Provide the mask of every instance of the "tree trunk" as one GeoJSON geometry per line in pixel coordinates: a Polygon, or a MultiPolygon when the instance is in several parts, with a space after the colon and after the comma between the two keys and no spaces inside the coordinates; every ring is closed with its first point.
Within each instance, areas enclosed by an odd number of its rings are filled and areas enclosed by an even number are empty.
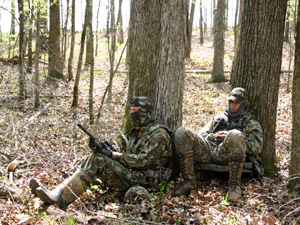
{"type": "Polygon", "coordinates": [[[119,9],[117,23],[118,24],[117,27],[117,42],[121,44],[125,43],[124,42],[123,27],[122,11],[122,0],[119,0],[119,9]]]}
{"type": "Polygon", "coordinates": [[[232,84],[234,77],[234,71],[236,62],[237,52],[237,47],[239,42],[240,34],[240,28],[243,12],[242,13],[243,4],[243,0],[237,0],[237,5],[235,17],[235,21],[234,36],[234,58],[232,63],[232,67],[230,77],[230,84],[232,84]],[[237,15],[239,15],[238,21],[238,25],[237,22],[237,15]]]}
{"type": "Polygon", "coordinates": [[[25,99],[26,95],[25,84],[25,80],[24,61],[24,51],[25,45],[24,47],[25,41],[24,42],[25,37],[25,33],[24,22],[25,24],[24,17],[24,4],[23,0],[18,0],[19,19],[19,24],[20,22],[19,29],[20,29],[19,32],[19,96],[21,99],[25,99]]]}
{"type": "Polygon", "coordinates": [[[110,22],[110,26],[108,38],[108,45],[110,64],[110,77],[108,87],[108,93],[107,102],[109,102],[110,104],[112,97],[112,88],[114,72],[114,66],[116,47],[116,34],[115,15],[115,9],[114,0],[110,0],[111,5],[110,6],[110,15],[111,19],[110,22]]]}
{"type": "Polygon", "coordinates": [[[300,158],[300,16],[299,18],[300,12],[300,5],[298,5],[298,13],[296,29],[295,45],[295,49],[294,74],[293,79],[292,102],[292,117],[293,121],[292,134],[292,138],[291,159],[289,169],[290,180],[289,183],[289,188],[294,189],[299,192],[300,190],[300,162],[299,164],[300,158]]]}
{"type": "MultiPolygon", "coordinates": [[[[187,37],[187,41],[185,47],[185,56],[188,58],[190,58],[191,48],[192,42],[192,38],[193,22],[195,7],[195,1],[192,1],[190,13],[188,10],[188,8],[187,7],[186,13],[187,11],[187,18],[190,18],[188,19],[187,20],[187,33],[186,31],[187,37]]],[[[187,5],[188,6],[189,6],[189,1],[185,1],[187,5]]]]}
{"type": "Polygon", "coordinates": [[[289,42],[289,37],[290,25],[289,21],[290,13],[291,12],[287,11],[286,18],[285,27],[285,31],[284,40],[285,42],[289,42]]]}
{"type": "Polygon", "coordinates": [[[158,65],[158,82],[156,94],[157,97],[156,102],[156,117],[158,123],[167,125],[175,131],[179,127],[182,125],[182,106],[185,69],[184,62],[185,54],[184,49],[185,41],[186,19],[185,13],[187,0],[173,0],[171,1],[165,1],[162,5],[161,21],[160,42],[158,65]]]}
{"type": "MultiPolygon", "coordinates": [[[[70,8],[69,5],[70,0],[67,0],[67,8],[66,13],[65,24],[63,30],[63,45],[62,52],[63,58],[63,62],[67,61],[66,60],[67,43],[68,30],[67,26],[68,27],[69,11],[70,8]]],[[[64,67],[64,62],[63,64],[63,69],[64,67]]]]}
{"type": "MultiPolygon", "coordinates": [[[[48,50],[48,46],[47,42],[48,38],[47,39],[48,34],[48,30],[47,25],[48,21],[46,20],[48,19],[47,10],[48,7],[43,7],[41,6],[40,11],[41,15],[40,16],[40,39],[40,49],[42,52],[46,52],[48,50]]],[[[48,6],[48,1],[46,0],[41,0],[41,5],[46,6],[47,4],[48,6]]]]}
{"type": "Polygon", "coordinates": [[[32,25],[34,20],[34,4],[33,0],[32,1],[32,7],[30,1],[31,0],[28,0],[28,3],[30,11],[30,23],[28,35],[28,63],[27,72],[30,73],[32,72],[33,61],[32,54],[32,33],[33,29],[32,25]]]}
{"type": "Polygon", "coordinates": [[[36,34],[35,53],[35,68],[34,85],[34,107],[36,108],[40,106],[40,94],[39,75],[39,45],[40,21],[40,3],[38,0],[36,10],[37,10],[36,21],[36,34]]]}
{"type": "Polygon", "coordinates": [[[71,46],[69,59],[68,66],[68,77],[69,81],[73,79],[73,67],[74,52],[75,40],[75,0],[72,0],[72,7],[71,24],[71,46]]]}
{"type": "Polygon", "coordinates": [[[100,5],[101,1],[99,0],[97,9],[96,24],[96,43],[95,56],[99,55],[98,54],[98,37],[99,25],[99,21],[98,17],[99,19],[100,5]]]}
{"type": "MultiPolygon", "coordinates": [[[[93,46],[91,44],[93,34],[93,30],[91,30],[89,29],[89,25],[88,25],[87,29],[87,33],[86,48],[86,58],[85,63],[90,65],[91,64],[92,56],[92,52],[91,54],[93,46]]],[[[88,21],[91,21],[92,19],[92,14],[88,13],[88,21]]],[[[92,4],[91,2],[90,4],[92,4]]],[[[89,24],[89,22],[87,23],[89,24]]]]}
{"type": "Polygon", "coordinates": [[[81,72],[83,55],[85,43],[86,36],[86,32],[88,20],[88,7],[90,0],[86,0],[86,3],[85,16],[83,28],[81,36],[81,40],[80,51],[78,59],[77,70],[76,75],[73,92],[73,98],[72,107],[78,107],[78,100],[79,102],[78,96],[79,86],[80,76],[81,72]]]}
{"type": "Polygon", "coordinates": [[[90,79],[89,98],[89,110],[90,124],[94,124],[94,120],[93,105],[93,100],[94,100],[93,96],[94,78],[94,47],[93,49],[94,42],[92,28],[93,30],[93,25],[92,21],[93,15],[92,16],[93,8],[93,2],[94,1],[90,0],[89,13],[90,14],[88,23],[89,27],[90,35],[90,53],[91,57],[90,68],[90,79]]]}
{"type": "Polygon", "coordinates": [[[59,4],[59,0],[50,0],[50,22],[49,43],[49,59],[48,74],[48,78],[64,79],[63,78],[62,65],[62,61],[60,49],[60,15],[59,4]]]}
{"type": "Polygon", "coordinates": [[[200,33],[200,44],[201,46],[204,42],[203,27],[203,23],[202,8],[202,0],[200,0],[200,17],[199,21],[200,33]]]}
{"type": "Polygon", "coordinates": [[[215,26],[214,39],[214,60],[211,79],[211,82],[215,83],[218,82],[225,82],[224,65],[224,56],[225,28],[225,0],[218,0],[217,9],[214,26],[215,26]]]}
{"type": "Polygon", "coordinates": [[[16,11],[15,6],[15,1],[11,1],[11,24],[9,40],[9,47],[8,58],[10,58],[14,56],[15,55],[11,55],[11,49],[14,44],[13,41],[14,43],[15,37],[15,9],[16,11]]]}
{"type": "Polygon", "coordinates": [[[130,20],[128,36],[128,46],[129,80],[127,103],[125,109],[125,113],[122,128],[127,134],[131,128],[131,124],[129,118],[129,101],[135,96],[147,96],[155,102],[156,100],[157,76],[158,72],[157,67],[158,54],[160,45],[160,23],[161,1],[157,0],[148,1],[146,0],[132,0],[131,5],[130,20]]]}
{"type": "Polygon", "coordinates": [[[241,86],[245,88],[249,97],[250,107],[254,116],[260,123],[264,132],[264,141],[263,150],[261,154],[265,164],[265,170],[266,174],[274,174],[275,152],[275,136],[276,116],[278,99],[279,81],[281,69],[281,62],[283,45],[285,16],[287,5],[287,0],[244,0],[243,15],[235,69],[234,74],[233,87],[241,86]]]}

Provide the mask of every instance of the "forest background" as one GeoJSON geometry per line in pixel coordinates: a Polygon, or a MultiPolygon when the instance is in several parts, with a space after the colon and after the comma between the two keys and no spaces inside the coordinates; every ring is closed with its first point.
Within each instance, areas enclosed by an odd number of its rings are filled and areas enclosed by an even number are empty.
{"type": "MultiPolygon", "coordinates": [[[[129,82],[125,50],[128,33],[124,28],[124,42],[116,45],[115,60],[121,59],[118,72],[114,74],[111,101],[104,101],[107,86],[110,82],[110,69],[111,65],[108,49],[108,31],[99,29],[98,50],[95,54],[94,75],[94,92],[93,99],[94,107],[99,113],[99,125],[89,125],[90,121],[89,109],[91,66],[86,63],[82,69],[79,87],[79,105],[72,108],[74,79],[68,81],[66,65],[64,69],[65,79],[48,80],[48,52],[41,53],[39,73],[40,83],[40,105],[35,107],[34,89],[35,89],[34,73],[26,72],[26,87],[29,91],[25,99],[20,99],[18,54],[12,54],[13,48],[18,53],[18,29],[15,36],[1,31],[1,63],[0,67],[1,79],[1,152],[1,182],[11,185],[20,194],[0,200],[1,224],[27,224],[56,223],[60,224],[123,223],[154,223],[239,224],[296,224],[299,220],[299,200],[296,192],[290,192],[288,188],[292,133],[292,96],[293,54],[295,50],[294,35],[296,23],[295,15],[297,4],[290,0],[290,11],[288,36],[283,45],[283,49],[277,112],[276,129],[276,170],[274,174],[265,177],[260,181],[246,179],[243,184],[245,201],[236,205],[228,203],[224,197],[226,193],[226,178],[200,179],[198,183],[198,190],[185,199],[171,196],[179,183],[172,182],[167,186],[162,186],[153,201],[134,205],[122,203],[123,196],[110,190],[102,190],[101,187],[95,186],[69,207],[67,213],[50,206],[46,206],[31,194],[27,183],[32,176],[36,177],[51,188],[74,171],[75,167],[79,165],[90,152],[87,145],[87,138],[77,127],[78,122],[86,125],[103,140],[114,141],[121,133],[129,82]]],[[[185,69],[182,124],[197,131],[216,113],[223,111],[227,108],[226,96],[231,89],[230,76],[235,46],[235,27],[229,27],[225,34],[224,68],[227,81],[220,83],[210,83],[214,60],[214,47],[212,27],[208,25],[201,44],[201,31],[196,25],[192,32],[192,46],[190,56],[185,59],[185,69]]],[[[76,66],[80,50],[81,32],[77,32],[75,44],[74,64],[76,66]]],[[[69,54],[70,46],[69,37],[64,48],[69,54]]],[[[1,5],[1,10],[10,9],[5,5],[1,5]]],[[[27,67],[27,57],[23,68],[27,67]]],[[[1,16],[1,29],[4,22],[1,16]]],[[[211,21],[211,16],[206,20],[211,21]]]]}

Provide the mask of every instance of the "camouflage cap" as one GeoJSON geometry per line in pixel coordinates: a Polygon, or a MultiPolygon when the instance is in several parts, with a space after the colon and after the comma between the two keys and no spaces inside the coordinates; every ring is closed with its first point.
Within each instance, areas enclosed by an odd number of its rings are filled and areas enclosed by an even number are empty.
{"type": "Polygon", "coordinates": [[[234,88],[229,94],[227,98],[228,101],[231,101],[229,100],[239,103],[247,99],[247,96],[246,96],[244,88],[238,87],[236,88],[234,88]]]}
{"type": "Polygon", "coordinates": [[[140,106],[142,108],[146,108],[148,110],[153,110],[154,106],[153,105],[153,101],[149,98],[144,96],[140,96],[138,97],[134,97],[130,102],[130,106],[140,106]]]}

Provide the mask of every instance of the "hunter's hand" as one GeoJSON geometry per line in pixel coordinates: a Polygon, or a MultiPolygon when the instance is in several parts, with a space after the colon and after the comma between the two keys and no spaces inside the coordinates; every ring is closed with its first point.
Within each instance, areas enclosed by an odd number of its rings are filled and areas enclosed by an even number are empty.
{"type": "Polygon", "coordinates": [[[93,151],[96,147],[96,142],[95,138],[91,138],[90,136],[89,142],[89,146],[93,151]]]}

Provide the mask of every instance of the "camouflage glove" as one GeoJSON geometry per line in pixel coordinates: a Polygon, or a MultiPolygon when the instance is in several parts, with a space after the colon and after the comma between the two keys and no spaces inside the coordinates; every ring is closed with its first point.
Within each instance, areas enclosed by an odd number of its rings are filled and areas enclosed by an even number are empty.
{"type": "Polygon", "coordinates": [[[112,157],[112,153],[114,148],[107,142],[100,142],[100,143],[94,138],[90,138],[89,143],[89,147],[95,152],[101,153],[102,154],[110,158],[112,157]]]}

